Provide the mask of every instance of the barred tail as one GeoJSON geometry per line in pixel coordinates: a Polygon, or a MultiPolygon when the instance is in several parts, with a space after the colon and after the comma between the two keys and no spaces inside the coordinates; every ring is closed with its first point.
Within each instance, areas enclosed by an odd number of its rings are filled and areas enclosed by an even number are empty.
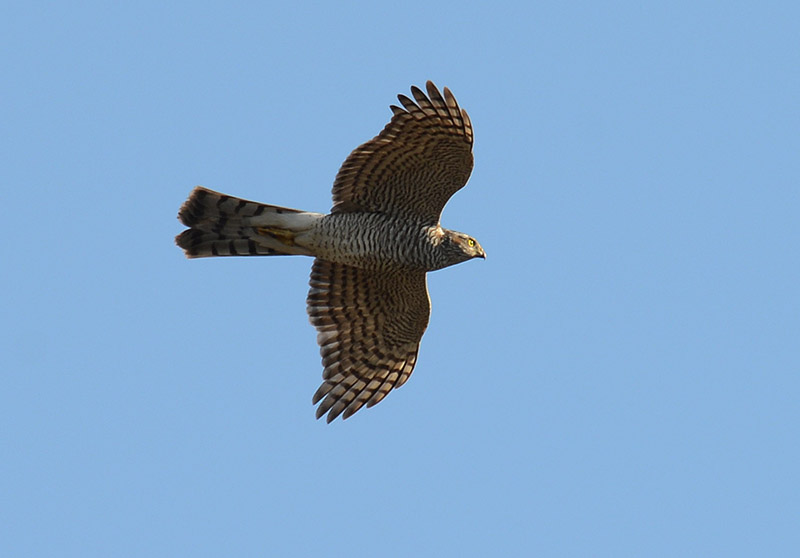
{"type": "Polygon", "coordinates": [[[311,229],[316,221],[324,215],[249,201],[226,195],[201,187],[196,187],[181,208],[178,215],[179,220],[189,228],[178,235],[175,240],[189,258],[220,256],[284,255],[312,255],[309,251],[294,242],[297,234],[311,229]]]}

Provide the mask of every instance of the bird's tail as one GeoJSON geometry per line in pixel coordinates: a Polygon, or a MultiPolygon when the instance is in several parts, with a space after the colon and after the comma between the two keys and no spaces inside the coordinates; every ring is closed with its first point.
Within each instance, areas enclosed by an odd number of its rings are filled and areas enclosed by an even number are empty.
{"type": "Polygon", "coordinates": [[[176,244],[184,250],[187,257],[192,258],[218,256],[290,255],[312,255],[309,250],[295,243],[296,236],[311,229],[323,215],[249,201],[226,195],[201,187],[196,187],[181,208],[178,215],[179,220],[189,228],[176,237],[176,244]]]}

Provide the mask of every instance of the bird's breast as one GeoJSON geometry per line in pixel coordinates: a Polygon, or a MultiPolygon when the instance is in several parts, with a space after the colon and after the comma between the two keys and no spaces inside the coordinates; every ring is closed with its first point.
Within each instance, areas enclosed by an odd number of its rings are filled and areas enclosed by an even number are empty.
{"type": "Polygon", "coordinates": [[[417,269],[431,269],[433,246],[427,225],[394,217],[373,213],[337,213],[324,216],[302,241],[307,244],[315,256],[331,261],[357,267],[373,269],[410,268],[417,269]]]}

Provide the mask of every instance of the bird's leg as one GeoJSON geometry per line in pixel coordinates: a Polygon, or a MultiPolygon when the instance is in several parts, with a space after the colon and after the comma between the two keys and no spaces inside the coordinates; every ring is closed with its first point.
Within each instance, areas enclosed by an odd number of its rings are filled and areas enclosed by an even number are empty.
{"type": "Polygon", "coordinates": [[[282,228],[272,227],[257,227],[256,230],[258,234],[265,236],[271,237],[288,246],[296,246],[294,241],[296,233],[293,231],[282,228]]]}

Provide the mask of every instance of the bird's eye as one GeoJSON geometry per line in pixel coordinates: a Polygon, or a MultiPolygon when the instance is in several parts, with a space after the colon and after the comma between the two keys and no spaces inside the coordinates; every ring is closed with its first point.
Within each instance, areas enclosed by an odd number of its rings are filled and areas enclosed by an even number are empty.
{"type": "Polygon", "coordinates": [[[475,240],[471,238],[469,238],[467,242],[468,246],[473,247],[475,246],[475,240]]]}

